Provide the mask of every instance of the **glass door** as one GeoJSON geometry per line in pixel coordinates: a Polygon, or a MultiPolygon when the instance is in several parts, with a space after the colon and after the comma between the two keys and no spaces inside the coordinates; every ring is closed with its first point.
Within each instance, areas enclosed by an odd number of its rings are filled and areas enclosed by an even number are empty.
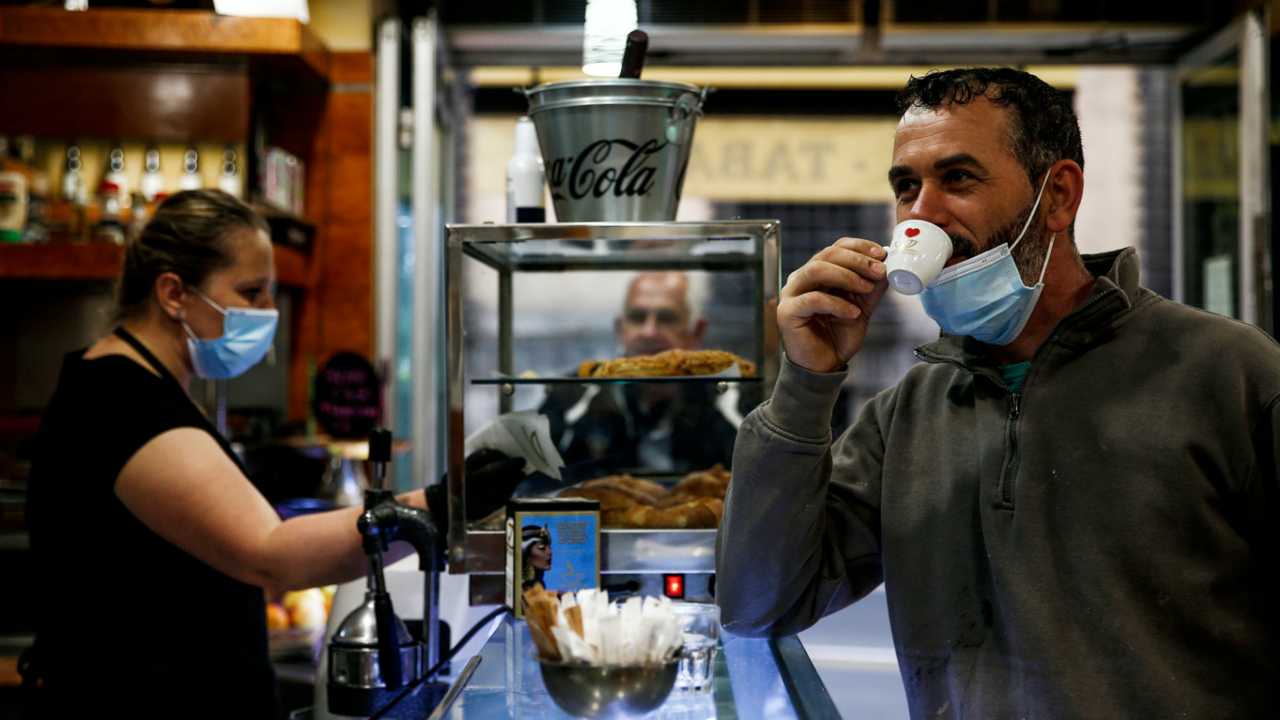
{"type": "Polygon", "coordinates": [[[1176,256],[1175,271],[1175,298],[1188,304],[1251,323],[1272,331],[1271,253],[1268,221],[1270,211],[1268,122],[1263,120],[1270,112],[1267,88],[1270,69],[1265,33],[1267,10],[1263,8],[1247,13],[1186,55],[1177,63],[1173,149],[1177,169],[1174,192],[1176,256]]]}
{"type": "Polygon", "coordinates": [[[1277,10],[1278,4],[1272,1],[1267,25],[1269,34],[1267,45],[1269,55],[1268,68],[1269,111],[1267,124],[1268,148],[1268,180],[1266,188],[1269,193],[1269,207],[1268,226],[1270,261],[1265,288],[1269,297],[1270,317],[1274,334],[1275,320],[1280,317],[1280,296],[1273,289],[1276,278],[1280,276],[1280,234],[1280,225],[1274,218],[1275,209],[1280,205],[1280,188],[1275,181],[1275,168],[1280,167],[1280,93],[1269,90],[1272,79],[1280,76],[1280,14],[1277,10]]]}
{"type": "Polygon", "coordinates": [[[1238,31],[1234,26],[1189,57],[1178,67],[1176,100],[1175,149],[1180,156],[1180,193],[1173,200],[1182,221],[1176,226],[1180,248],[1175,290],[1182,302],[1230,317],[1240,317],[1239,288],[1240,263],[1239,230],[1239,133],[1240,113],[1238,31]]]}
{"type": "Polygon", "coordinates": [[[451,219],[456,183],[452,177],[460,110],[455,99],[457,75],[448,65],[435,12],[421,18],[384,20],[379,27],[377,57],[377,102],[375,140],[376,269],[375,276],[378,364],[385,378],[384,407],[395,438],[408,442],[409,449],[396,453],[395,489],[403,490],[436,482],[444,471],[444,334],[441,307],[444,301],[442,225],[451,219]]]}

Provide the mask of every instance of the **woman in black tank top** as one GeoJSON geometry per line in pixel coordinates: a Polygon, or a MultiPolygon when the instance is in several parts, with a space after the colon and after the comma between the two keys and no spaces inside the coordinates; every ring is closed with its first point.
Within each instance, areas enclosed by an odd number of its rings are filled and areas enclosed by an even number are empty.
{"type": "MultiPolygon", "coordinates": [[[[263,589],[280,590],[343,582],[364,574],[355,507],[282,522],[248,480],[235,454],[186,393],[190,377],[232,378],[258,361],[269,347],[274,329],[272,250],[264,222],[245,204],[219,191],[191,191],[168,198],[127,252],[119,290],[119,326],[89,349],[68,354],[37,437],[31,473],[28,514],[32,548],[39,570],[37,637],[32,666],[42,680],[41,716],[166,717],[272,718],[278,714],[273,673],[267,655],[263,589]]],[[[426,506],[420,490],[398,498],[407,505],[426,506]]]]}

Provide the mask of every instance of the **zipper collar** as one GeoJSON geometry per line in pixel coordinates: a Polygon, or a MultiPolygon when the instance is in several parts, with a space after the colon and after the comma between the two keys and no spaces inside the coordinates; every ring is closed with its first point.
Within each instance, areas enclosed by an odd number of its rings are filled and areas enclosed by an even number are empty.
{"type": "MultiPolygon", "coordinates": [[[[1093,289],[1084,303],[1062,320],[1033,356],[1033,363],[1046,347],[1056,344],[1079,351],[1085,349],[1104,337],[1127,316],[1140,298],[1142,290],[1139,284],[1139,264],[1136,249],[1130,247],[1104,253],[1081,255],[1086,268],[1096,279],[1093,289]]],[[[920,360],[935,364],[949,364],[993,380],[1003,388],[1004,383],[997,364],[985,353],[985,346],[971,338],[943,334],[938,340],[915,348],[914,355],[920,360]]]]}

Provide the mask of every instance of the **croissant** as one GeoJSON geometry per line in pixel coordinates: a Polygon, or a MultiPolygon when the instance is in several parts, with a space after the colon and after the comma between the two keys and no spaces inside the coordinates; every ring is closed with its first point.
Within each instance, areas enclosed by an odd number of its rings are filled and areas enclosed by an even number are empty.
{"type": "Polygon", "coordinates": [[[602,515],[607,516],[608,512],[625,510],[637,505],[636,500],[627,494],[611,488],[603,487],[586,488],[582,487],[572,487],[559,492],[556,496],[566,498],[580,498],[599,501],[602,515]]]}
{"type": "Polygon", "coordinates": [[[586,360],[581,362],[578,369],[578,377],[591,377],[595,375],[595,370],[602,362],[598,360],[586,360]]]}
{"type": "Polygon", "coordinates": [[[717,464],[708,470],[689,473],[671,489],[670,495],[701,497],[723,498],[727,490],[731,476],[721,465],[717,464]]]}
{"type": "Polygon", "coordinates": [[[736,363],[742,376],[751,378],[757,374],[755,363],[727,351],[715,350],[694,350],[672,349],[651,355],[633,356],[607,360],[586,360],[579,365],[578,373],[580,377],[651,377],[701,375],[714,374],[724,371],[736,363]]]}
{"type": "Polygon", "coordinates": [[[730,473],[718,464],[709,469],[689,473],[669,491],[659,483],[625,474],[600,477],[560,491],[557,496],[591,499],[600,502],[602,526],[613,528],[648,529],[689,529],[718,527],[723,511],[723,499],[731,478],[730,473]]]}
{"type": "Polygon", "coordinates": [[[708,498],[703,498],[666,508],[639,505],[623,510],[614,510],[603,514],[603,522],[607,526],[648,529],[701,529],[718,527],[723,510],[722,501],[708,498]]]}
{"type": "Polygon", "coordinates": [[[666,351],[678,354],[676,362],[683,372],[682,374],[695,375],[715,374],[726,370],[736,363],[742,376],[747,377],[756,376],[756,367],[753,362],[729,352],[717,350],[687,351],[679,350],[666,351]]]}
{"type": "Polygon", "coordinates": [[[730,482],[731,478],[731,474],[721,463],[716,463],[711,467],[701,471],[697,471],[690,473],[686,477],[698,475],[712,477],[726,484],[730,482]]]}
{"type": "Polygon", "coordinates": [[[660,499],[655,505],[660,508],[670,508],[687,503],[705,499],[719,499],[703,495],[680,492],[671,492],[660,499]]]}
{"type": "Polygon", "coordinates": [[[605,488],[619,491],[634,498],[639,502],[646,504],[654,504],[661,498],[667,494],[667,489],[661,485],[655,482],[624,474],[598,478],[581,483],[583,488],[605,488]]]}

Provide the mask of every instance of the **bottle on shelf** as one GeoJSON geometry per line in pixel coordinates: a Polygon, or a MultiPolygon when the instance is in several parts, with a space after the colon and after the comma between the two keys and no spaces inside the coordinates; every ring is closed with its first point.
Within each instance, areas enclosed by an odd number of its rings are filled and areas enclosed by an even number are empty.
{"type": "Polygon", "coordinates": [[[237,198],[243,198],[243,186],[238,164],[237,152],[233,145],[227,145],[223,151],[222,168],[218,183],[219,189],[237,198]]]}
{"type": "Polygon", "coordinates": [[[23,241],[29,243],[47,243],[50,235],[48,224],[47,211],[50,192],[49,176],[45,169],[37,165],[35,159],[36,147],[35,138],[27,134],[16,137],[13,144],[18,160],[32,170],[28,187],[27,222],[24,231],[23,241]]]}
{"type": "Polygon", "coordinates": [[[15,170],[9,171],[0,169],[0,244],[22,242],[27,218],[27,179],[24,174],[15,170]]]}
{"type": "Polygon", "coordinates": [[[546,221],[544,193],[544,168],[535,127],[530,118],[525,116],[518,119],[515,130],[515,150],[506,167],[507,223],[542,223],[546,221]]]}
{"type": "Polygon", "coordinates": [[[131,210],[126,231],[127,242],[131,242],[139,236],[152,214],[152,205],[139,190],[132,194],[131,210]]]}
{"type": "Polygon", "coordinates": [[[62,198],[76,205],[84,206],[87,202],[87,198],[84,179],[81,171],[83,166],[81,151],[77,144],[72,143],[67,146],[65,153],[64,170],[62,181],[62,198]]]}
{"type": "Polygon", "coordinates": [[[96,207],[91,208],[91,216],[96,213],[96,221],[92,224],[91,239],[95,242],[123,245],[125,241],[125,227],[123,218],[124,200],[127,196],[123,148],[114,143],[109,151],[102,178],[97,187],[95,202],[96,207]]]}
{"type": "Polygon", "coordinates": [[[179,189],[184,191],[189,190],[196,190],[203,187],[199,172],[199,157],[197,149],[193,145],[186,148],[183,157],[183,172],[180,178],[179,185],[179,189]]]}
{"type": "Polygon", "coordinates": [[[83,171],[83,156],[78,144],[72,140],[65,149],[62,175],[60,181],[60,194],[58,200],[49,204],[46,214],[51,238],[76,242],[83,242],[87,240],[88,223],[86,217],[88,209],[88,190],[83,171]]]}
{"type": "Polygon", "coordinates": [[[116,200],[122,207],[127,205],[130,196],[127,184],[127,176],[125,168],[125,156],[123,148],[117,142],[111,146],[108,155],[106,168],[104,172],[103,181],[114,185],[116,189],[116,200]]]}
{"type": "Polygon", "coordinates": [[[49,178],[47,172],[35,162],[36,145],[33,137],[29,135],[22,135],[15,138],[11,145],[19,161],[30,170],[30,176],[28,185],[27,218],[22,241],[29,243],[43,243],[48,241],[49,235],[47,212],[49,193],[49,178]]]}
{"type": "Polygon", "coordinates": [[[28,206],[27,221],[23,236],[23,242],[35,244],[47,243],[50,238],[48,219],[48,188],[47,177],[43,175],[37,175],[33,179],[28,198],[28,206]]]}
{"type": "Polygon", "coordinates": [[[146,202],[152,202],[164,190],[164,180],[161,171],[161,156],[159,148],[154,145],[147,145],[144,154],[144,168],[140,183],[141,194],[146,202]]]}
{"type": "Polygon", "coordinates": [[[15,157],[34,172],[39,172],[45,174],[41,169],[37,167],[35,162],[36,146],[35,138],[30,135],[19,135],[9,141],[9,147],[11,155],[15,157]]]}
{"type": "Polygon", "coordinates": [[[93,225],[92,236],[92,241],[119,245],[123,245],[126,239],[125,228],[121,215],[120,188],[114,183],[104,179],[100,185],[98,194],[99,210],[99,220],[93,225]]]}

